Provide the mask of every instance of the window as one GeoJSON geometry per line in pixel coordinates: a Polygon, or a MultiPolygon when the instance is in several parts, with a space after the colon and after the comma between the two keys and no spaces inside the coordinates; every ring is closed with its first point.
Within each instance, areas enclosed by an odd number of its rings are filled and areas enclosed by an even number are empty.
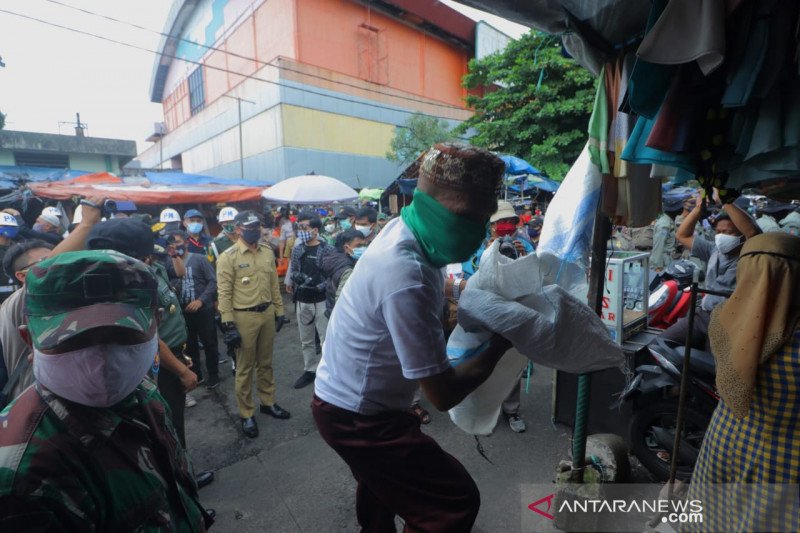
{"type": "Polygon", "coordinates": [[[193,116],[203,109],[205,104],[203,71],[203,67],[201,65],[191,73],[188,79],[190,102],[190,113],[193,116]]]}
{"type": "Polygon", "coordinates": [[[58,168],[66,169],[70,167],[69,160],[69,156],[66,154],[39,152],[14,152],[15,165],[20,166],[58,168]]]}

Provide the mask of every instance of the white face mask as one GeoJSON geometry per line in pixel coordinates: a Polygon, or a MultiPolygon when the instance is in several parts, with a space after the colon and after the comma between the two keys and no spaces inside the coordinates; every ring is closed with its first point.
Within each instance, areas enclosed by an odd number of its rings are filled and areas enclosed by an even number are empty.
{"type": "Polygon", "coordinates": [[[335,225],[333,224],[326,224],[324,227],[325,232],[330,234],[331,233],[335,230],[335,225]]]}
{"type": "Polygon", "coordinates": [[[58,396],[82,405],[94,407],[110,407],[130,395],[142,381],[153,362],[158,349],[157,335],[142,344],[129,345],[98,345],[54,355],[44,354],[34,348],[34,375],[38,381],[58,396]]]}
{"type": "Polygon", "coordinates": [[[716,234],[715,237],[715,243],[719,251],[723,254],[728,254],[736,248],[742,243],[742,236],[735,236],[724,234],[716,234]]]}
{"type": "Polygon", "coordinates": [[[365,238],[369,236],[371,232],[372,228],[370,225],[357,225],[356,224],[355,229],[359,231],[363,234],[365,238]]]}

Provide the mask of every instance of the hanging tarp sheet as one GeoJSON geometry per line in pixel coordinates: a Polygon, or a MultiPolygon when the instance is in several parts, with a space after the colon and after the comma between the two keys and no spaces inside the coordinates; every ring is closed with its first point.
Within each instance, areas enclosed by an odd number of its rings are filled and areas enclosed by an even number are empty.
{"type": "Polygon", "coordinates": [[[67,200],[77,196],[102,195],[115,201],[131,201],[139,205],[151,205],[213,203],[224,203],[255,201],[260,200],[263,187],[246,187],[211,184],[191,185],[167,185],[116,183],[73,183],[51,182],[49,183],[33,183],[29,185],[34,194],[39,197],[57,200],[67,200]]]}

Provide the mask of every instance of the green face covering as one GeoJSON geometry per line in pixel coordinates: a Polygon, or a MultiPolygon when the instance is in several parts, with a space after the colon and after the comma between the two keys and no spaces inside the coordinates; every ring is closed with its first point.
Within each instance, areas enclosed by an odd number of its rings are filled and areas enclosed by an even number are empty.
{"type": "Polygon", "coordinates": [[[486,227],[485,223],[478,222],[450,212],[431,196],[417,189],[414,193],[412,203],[401,210],[401,218],[411,230],[422,248],[425,255],[431,263],[440,268],[448,264],[462,262],[468,259],[479,247],[486,235],[486,227]]]}

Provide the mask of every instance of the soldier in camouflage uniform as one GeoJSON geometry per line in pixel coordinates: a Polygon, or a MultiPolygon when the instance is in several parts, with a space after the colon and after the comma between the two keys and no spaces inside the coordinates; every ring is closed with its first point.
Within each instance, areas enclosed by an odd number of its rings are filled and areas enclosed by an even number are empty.
{"type": "Polygon", "coordinates": [[[36,383],[0,413],[0,531],[154,531],[203,532],[213,521],[201,506],[184,449],[180,446],[164,403],[154,384],[145,377],[157,350],[158,296],[156,278],[143,263],[114,251],[67,252],[31,267],[26,279],[29,341],[33,344],[36,383]]]}

